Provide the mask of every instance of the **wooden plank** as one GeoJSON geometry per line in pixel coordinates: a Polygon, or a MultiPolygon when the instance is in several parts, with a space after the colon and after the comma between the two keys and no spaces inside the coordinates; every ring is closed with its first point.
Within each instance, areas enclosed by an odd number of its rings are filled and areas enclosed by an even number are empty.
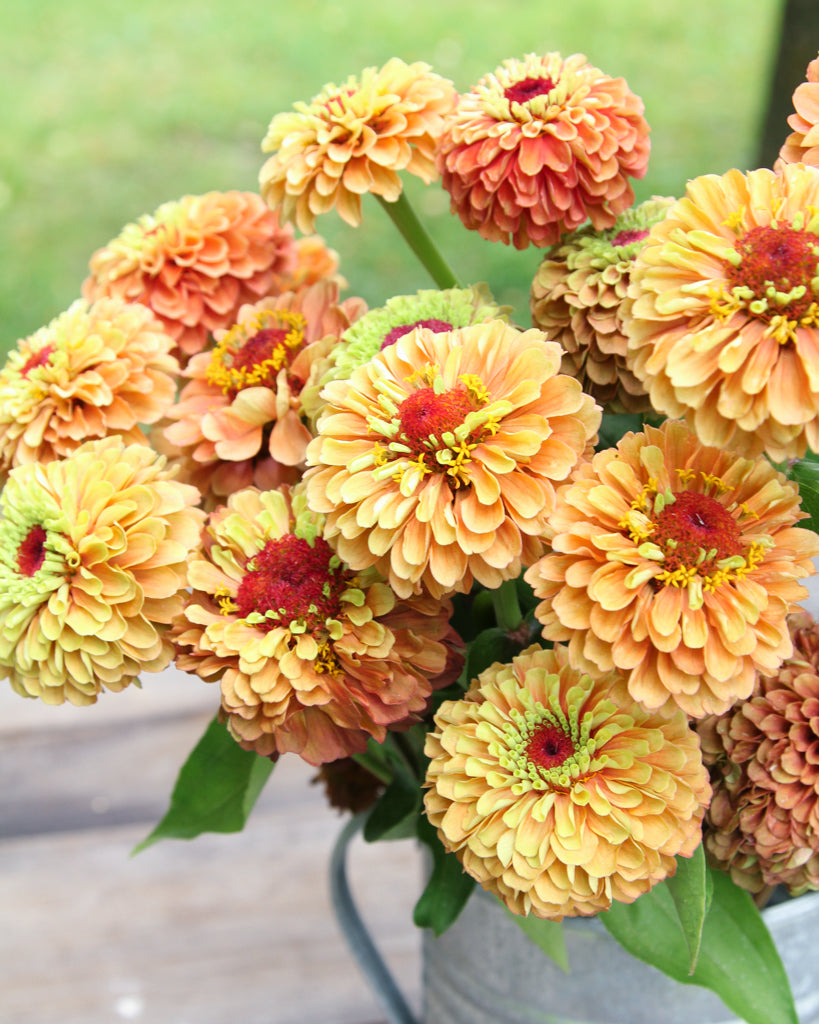
{"type": "MultiPolygon", "coordinates": [[[[293,756],[281,759],[243,834],[204,837],[190,843],[164,842],[132,858],[129,853],[163,813],[178,767],[213,713],[212,689],[199,682],[196,695],[157,684],[149,694],[108,694],[92,709],[45,708],[0,690],[0,1020],[7,1024],[110,1024],[119,1020],[171,1024],[373,1024],[385,1018],[346,947],[330,907],[326,878],[331,849],[344,819],[327,806],[322,791],[310,782],[316,771],[293,756]]],[[[351,854],[351,882],[391,966],[414,1005],[419,1002],[420,938],[411,921],[412,906],[420,890],[421,859],[413,843],[367,845],[357,839],[351,854]]]]}

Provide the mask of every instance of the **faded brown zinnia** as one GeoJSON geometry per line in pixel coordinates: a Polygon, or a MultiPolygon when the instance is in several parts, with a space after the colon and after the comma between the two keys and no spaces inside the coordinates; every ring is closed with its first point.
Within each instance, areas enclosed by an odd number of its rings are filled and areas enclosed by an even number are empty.
{"type": "Polygon", "coordinates": [[[383,741],[387,729],[409,725],[424,711],[433,687],[456,679],[461,666],[449,657],[454,636],[449,625],[450,605],[427,598],[401,603],[374,570],[355,574],[340,558],[322,533],[322,519],[308,510],[298,489],[261,492],[252,487],[232,495],[227,504],[209,517],[200,551],[191,558],[189,573],[193,594],[173,630],[179,650],[176,666],[221,683],[222,712],[231,733],[242,746],[266,756],[292,751],[314,765],[363,751],[370,736],[383,741]]]}
{"type": "Polygon", "coordinates": [[[618,668],[627,674],[630,694],[649,708],[671,710],[678,706],[692,716],[720,713],[752,692],[757,671],[773,673],[792,652],[786,617],[808,593],[797,581],[815,572],[812,559],[819,551],[819,540],[814,532],[794,526],[803,516],[797,487],[766,460],[752,461],[700,443],[684,423],[669,420],[659,429],[648,426],[578,467],[571,483],[562,488],[546,534],[553,550],[527,571],[526,578],[542,601],[536,611],[546,639],[569,642],[574,662],[590,671],[618,668]]]}
{"type": "Polygon", "coordinates": [[[291,112],[278,113],[271,122],[261,149],[272,154],[259,172],[262,197],[287,220],[293,220],[304,233],[314,231],[315,217],[335,208],[344,221],[356,227],[361,221],[361,196],[368,192],[394,203],[403,191],[399,172],[404,170],[429,183],[435,178],[434,148],[443,126],[443,117],[452,109],[457,97],[452,83],[433,73],[425,63],[407,64],[394,57],[381,68],[368,67],[357,77],[352,76],[341,86],[329,84],[307,104],[299,101],[291,112]]]}
{"type": "Polygon", "coordinates": [[[311,507],[327,515],[327,533],[336,539],[340,556],[355,568],[377,567],[401,597],[425,588],[434,595],[469,590],[474,579],[491,588],[515,576],[542,553],[542,535],[554,505],[555,484],[566,479],[596,433],[601,412],[576,381],[558,374],[562,350],[536,330],[519,332],[500,319],[437,333],[423,326],[410,331],[354,371],[349,379],[332,381],[324,387],[325,409],[317,424],[318,437],[308,445],[307,491],[311,507]]]}
{"type": "Polygon", "coordinates": [[[642,385],[628,368],[626,358],[627,344],[620,308],[626,297],[632,264],[653,224],[662,218],[673,199],[655,197],[622,213],[611,228],[599,232],[589,225],[563,237],[559,245],[549,252],[540,265],[531,286],[531,312],[534,325],[565,348],[561,371],[577,378],[603,408],[615,413],[635,413],[650,410],[650,403],[642,385]]]}
{"type": "Polygon", "coordinates": [[[117,433],[130,442],[147,442],[139,425],[157,423],[174,401],[179,364],[170,353],[174,343],[156,317],[142,305],[124,303],[118,299],[102,299],[92,305],[80,300],[46,326],[18,343],[0,373],[0,480],[12,466],[33,461],[47,462],[70,453],[85,441],[117,433]]]}
{"type": "Polygon", "coordinates": [[[230,326],[239,307],[271,292],[275,275],[282,275],[294,267],[295,253],[291,227],[280,227],[277,217],[256,193],[230,191],[187,196],[160,206],[155,212],[125,226],[119,236],[92,255],[89,275],[83,285],[83,294],[88,300],[110,295],[149,306],[175,340],[179,351],[186,356],[204,349],[210,332],[230,326]]]}
{"type": "Polygon", "coordinates": [[[687,193],[653,229],[633,263],[627,303],[623,305],[630,367],[648,391],[655,410],[673,417],[686,417],[705,444],[730,447],[748,456],[766,452],[775,462],[804,455],[807,447],[819,451],[819,169],[797,164],[784,166],[780,175],[764,169],[743,174],[737,170],[696,178],[688,184],[687,193]]]}
{"type": "Polygon", "coordinates": [[[819,625],[804,612],[790,618],[794,652],[774,675],[761,674],[751,699],[739,703],[723,715],[699,723],[706,763],[711,765],[715,799],[705,819],[704,844],[712,862],[728,871],[738,884],[755,892],[783,883],[792,895],[819,888],[819,625]]]}
{"type": "Polygon", "coordinates": [[[175,481],[164,460],[144,444],[127,445],[118,436],[87,442],[65,458],[44,464],[28,463],[12,470],[0,497],[0,677],[8,677],[15,692],[50,703],[92,704],[103,690],[119,691],[135,681],[142,671],[157,671],[169,665],[174,649],[167,635],[171,619],[181,610],[187,579],[185,563],[198,541],[204,514],[194,507],[200,496],[195,488],[175,481]]]}
{"type": "Polygon", "coordinates": [[[543,247],[557,243],[561,234],[576,229],[588,218],[597,230],[613,226],[616,216],[633,204],[634,194],[628,179],[645,175],[649,152],[649,128],[643,116],[643,102],[629,90],[623,78],[610,78],[577,53],[564,59],[556,52],[540,56],[531,53],[520,60],[508,60],[481,80],[470,92],[462,95],[441,136],[436,157],[444,187],[451,196],[451,208],[469,228],[494,241],[511,242],[520,250],[531,244],[543,247]]]}
{"type": "Polygon", "coordinates": [[[629,903],[676,870],[675,856],[690,856],[701,841],[701,819],[711,793],[697,738],[682,711],[670,717],[648,711],[630,697],[622,673],[588,674],[576,668],[564,647],[543,650],[534,645],[506,665],[495,663],[478,677],[462,700],[444,702],[435,717],[435,730],[427,736],[425,751],[429,757],[425,810],[446,848],[455,852],[466,871],[486,889],[496,893],[513,912],[555,919],[596,914],[617,901],[629,903]]]}

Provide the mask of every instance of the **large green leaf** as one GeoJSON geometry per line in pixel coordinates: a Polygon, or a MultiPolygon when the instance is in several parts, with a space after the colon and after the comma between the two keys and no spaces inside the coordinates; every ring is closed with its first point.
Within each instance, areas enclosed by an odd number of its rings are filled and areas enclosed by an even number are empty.
{"type": "Polygon", "coordinates": [[[732,1011],[749,1024],[799,1024],[787,977],[775,946],[759,912],[749,894],[738,887],[723,872],[713,872],[713,898],[705,920],[698,963],[693,974],[689,974],[690,952],[681,928],[678,913],[667,883],[658,884],[632,904],[615,903],[609,911],[599,915],[599,919],[620,944],[634,956],[656,967],[679,982],[700,985],[714,991],[732,1011]]]}
{"type": "Polygon", "coordinates": [[[562,922],[538,918],[532,915],[526,916],[514,914],[504,906],[507,913],[524,934],[564,971],[569,972],[569,963],[562,922]]]}
{"type": "Polygon", "coordinates": [[[690,956],[689,974],[693,974],[697,965],[701,945],[703,928],[713,891],[713,884],[710,873],[706,867],[704,850],[701,843],[692,857],[677,857],[677,871],[666,883],[675,905],[690,956]]]}
{"type": "Polygon", "coordinates": [[[371,810],[364,825],[363,836],[367,842],[389,839],[408,838],[416,834],[416,818],[420,809],[421,793],[417,781],[406,773],[397,773],[371,810]]]}
{"type": "Polygon", "coordinates": [[[796,462],[787,469],[787,475],[798,484],[801,500],[802,510],[808,514],[809,518],[801,520],[798,525],[802,527],[811,529],[815,532],[819,532],[819,464],[814,460],[818,457],[810,453],[810,458],[796,462]]]}
{"type": "Polygon", "coordinates": [[[426,817],[421,816],[418,825],[418,837],[430,850],[433,860],[433,868],[426,886],[414,909],[414,923],[419,927],[432,929],[436,936],[441,935],[457,918],[475,886],[475,880],[464,871],[460,862],[454,854],[446,851],[438,838],[437,833],[426,817]]]}
{"type": "Polygon", "coordinates": [[[242,749],[218,720],[214,718],[180,770],[171,798],[169,809],[156,827],[132,852],[137,853],[161,839],[191,839],[205,832],[223,833],[240,831],[273,768],[271,760],[242,749]]]}

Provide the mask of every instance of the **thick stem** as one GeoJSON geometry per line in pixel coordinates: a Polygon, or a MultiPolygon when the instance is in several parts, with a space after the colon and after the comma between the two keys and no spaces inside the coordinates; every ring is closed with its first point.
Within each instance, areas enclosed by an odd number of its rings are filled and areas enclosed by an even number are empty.
{"type": "Polygon", "coordinates": [[[421,222],[416,215],[403,191],[396,202],[387,202],[382,197],[377,197],[385,210],[405,240],[432,278],[439,289],[446,289],[460,287],[458,280],[440,253],[421,222]]]}
{"type": "Polygon", "coordinates": [[[498,627],[509,634],[521,625],[523,619],[518,598],[516,580],[512,579],[503,582],[500,587],[492,591],[492,600],[498,627]]]}

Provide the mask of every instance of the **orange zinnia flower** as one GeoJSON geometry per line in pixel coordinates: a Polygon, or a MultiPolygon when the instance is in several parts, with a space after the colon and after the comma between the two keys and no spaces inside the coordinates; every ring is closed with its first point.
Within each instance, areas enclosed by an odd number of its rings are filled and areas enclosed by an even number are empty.
{"type": "Polygon", "coordinates": [[[444,702],[435,717],[435,730],[427,736],[425,753],[431,758],[427,775],[426,812],[445,847],[457,855],[465,870],[517,914],[551,918],[592,915],[609,908],[612,901],[631,902],[676,870],[675,856],[690,856],[701,841],[701,820],[711,792],[696,736],[681,710],[670,717],[650,712],[630,697],[621,673],[588,675],[577,668],[563,647],[546,650],[533,646],[505,665],[495,663],[477,678],[462,700],[444,702]]]}
{"type": "Polygon", "coordinates": [[[262,197],[287,220],[293,220],[304,233],[314,231],[315,216],[335,208],[344,221],[356,227],[361,221],[361,195],[368,192],[395,203],[403,188],[398,172],[404,170],[421,178],[427,184],[435,179],[434,149],[446,114],[453,108],[457,95],[451,82],[433,73],[425,63],[408,64],[394,57],[380,69],[366,68],[360,78],[350,77],[341,87],[329,83],[309,104],[296,103],[293,111],[275,115],[262,144],[263,151],[273,153],[259,172],[262,197]]]}
{"type": "Polygon", "coordinates": [[[652,230],[633,264],[628,299],[623,308],[630,366],[649,392],[653,408],[672,417],[686,417],[704,443],[734,449],[748,456],[766,452],[775,462],[804,455],[806,448],[819,449],[819,169],[796,164],[784,166],[780,175],[765,169],[704,176],[689,182],[686,194],[652,230]]]}
{"type": "Polygon", "coordinates": [[[802,517],[797,488],[765,460],[752,461],[700,444],[683,422],[667,421],[660,429],[646,426],[644,433],[627,434],[619,444],[579,466],[571,483],[561,489],[547,529],[552,551],[527,571],[526,578],[542,602],[535,611],[548,640],[568,640],[575,663],[589,670],[619,669],[627,673],[630,694],[649,708],[671,710],[678,706],[692,716],[720,713],[752,691],[757,671],[773,672],[792,651],[786,616],[808,592],[796,581],[815,572],[812,559],[819,551],[819,540],[814,532],[794,527],[802,517]]]}
{"type": "MultiPolygon", "coordinates": [[[[788,123],[793,130],[784,143],[779,154],[779,161],[786,164],[799,162],[819,167],[819,56],[808,65],[805,81],[797,87],[793,95],[794,113],[788,117],[788,123]]],[[[776,169],[782,169],[780,163],[776,169]]]]}
{"type": "Polygon", "coordinates": [[[482,237],[523,248],[531,244],[542,247],[558,243],[561,234],[579,227],[588,217],[596,229],[611,228],[617,215],[632,204],[635,196],[627,178],[644,176],[649,154],[649,128],[643,117],[643,102],[630,92],[623,78],[612,79],[577,54],[564,59],[557,52],[539,56],[530,53],[522,60],[508,60],[460,98],[456,111],[448,118],[436,157],[444,188],[451,194],[451,208],[469,229],[477,230],[482,237]]]}
{"type": "Polygon", "coordinates": [[[382,742],[388,729],[411,724],[424,710],[433,687],[456,679],[461,665],[449,659],[453,634],[448,622],[451,605],[427,598],[401,603],[375,572],[354,573],[339,558],[322,533],[322,518],[308,511],[298,489],[261,492],[251,487],[231,496],[227,505],[211,515],[203,535],[203,548],[190,561],[189,573],[193,594],[173,630],[179,650],[176,665],[207,680],[221,679],[222,711],[229,729],[241,745],[268,757],[291,750],[314,765],[363,751],[370,736],[382,742]]]}
{"type": "Polygon", "coordinates": [[[354,297],[340,302],[337,283],[326,280],[302,290],[264,299],[239,311],[237,323],[228,331],[216,332],[216,348],[193,356],[184,373],[190,379],[167,416],[175,422],[165,429],[165,438],[205,471],[194,478],[207,480],[207,489],[221,497],[249,485],[273,487],[279,467],[300,467],[312,434],[303,420],[302,392],[316,381],[328,364],[328,356],[342,333],[367,309],[363,300],[354,297]]]}
{"type": "Polygon", "coordinates": [[[181,611],[187,583],[186,563],[197,543],[205,513],[194,507],[200,497],[195,488],[176,481],[163,460],[145,444],[127,445],[117,436],[87,442],[66,457],[44,465],[32,462],[12,470],[0,498],[0,677],[8,677],[13,689],[22,696],[37,697],[49,704],[92,705],[103,690],[119,691],[135,681],[142,671],[159,671],[169,664],[174,648],[168,636],[171,619],[181,611]]]}
{"type": "Polygon", "coordinates": [[[555,482],[564,481],[593,438],[600,421],[600,411],[575,381],[558,374],[562,350],[534,329],[521,333],[499,319],[449,332],[415,328],[354,371],[349,379],[330,381],[322,393],[326,405],[317,425],[318,436],[307,448],[307,491],[311,507],[326,514],[328,535],[336,538],[340,556],[356,569],[376,566],[401,597],[426,588],[434,595],[469,590],[474,579],[492,588],[515,576],[542,553],[542,535],[554,505],[555,482]]]}
{"type": "Polygon", "coordinates": [[[197,353],[206,346],[210,331],[230,326],[239,307],[271,292],[274,275],[285,273],[294,266],[295,253],[291,227],[280,227],[276,216],[256,193],[230,191],[184,196],[179,200],[163,204],[154,213],[126,226],[118,237],[96,252],[90,260],[90,275],[83,284],[83,295],[90,300],[109,295],[149,306],[161,320],[183,354],[197,353]]]}
{"type": "Polygon", "coordinates": [[[132,442],[148,443],[139,425],[156,423],[167,411],[175,398],[178,363],[170,353],[174,342],[154,315],[142,305],[124,303],[117,299],[102,299],[91,305],[79,300],[49,324],[17,344],[0,373],[0,480],[12,466],[35,461],[47,462],[70,453],[85,441],[115,433],[132,442]]]}

